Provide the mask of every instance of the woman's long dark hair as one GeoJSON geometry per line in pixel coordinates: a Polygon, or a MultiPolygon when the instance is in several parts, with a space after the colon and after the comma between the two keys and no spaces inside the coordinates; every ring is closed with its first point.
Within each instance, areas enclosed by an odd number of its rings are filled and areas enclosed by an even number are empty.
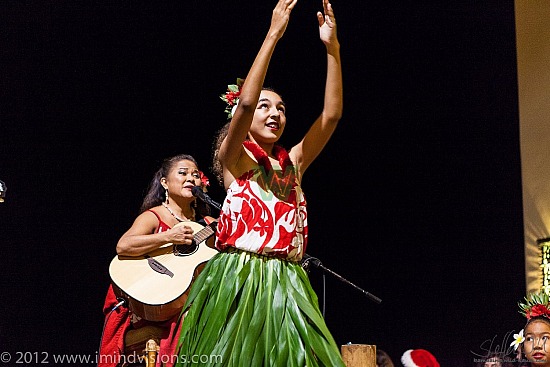
{"type": "MultiPolygon", "coordinates": [[[[140,213],[162,204],[165,199],[165,190],[160,181],[162,177],[167,177],[169,173],[176,164],[177,163],[182,160],[187,160],[193,162],[198,168],[198,163],[191,155],[185,154],[180,154],[178,155],[164,159],[160,167],[154,175],[149,185],[148,190],[144,198],[140,209],[140,213]]],[[[202,217],[210,214],[210,207],[201,200],[196,199],[197,208],[196,209],[197,213],[202,217]]]]}

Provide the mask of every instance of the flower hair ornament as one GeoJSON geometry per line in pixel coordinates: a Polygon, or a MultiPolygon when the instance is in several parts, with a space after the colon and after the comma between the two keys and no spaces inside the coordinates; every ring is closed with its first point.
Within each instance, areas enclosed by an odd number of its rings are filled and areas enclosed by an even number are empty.
{"type": "Polygon", "coordinates": [[[228,116],[229,121],[233,116],[239,101],[240,96],[242,87],[244,83],[244,79],[238,78],[236,84],[228,85],[227,92],[221,95],[220,97],[227,105],[225,111],[228,116]]]}
{"type": "Polygon", "coordinates": [[[201,171],[199,171],[201,183],[201,186],[204,192],[208,191],[207,190],[207,187],[211,185],[210,184],[208,177],[201,171]]]}
{"type": "MultiPolygon", "coordinates": [[[[519,313],[526,317],[528,323],[532,318],[537,317],[545,317],[550,323],[550,308],[549,310],[550,297],[545,291],[541,291],[537,293],[532,293],[525,297],[523,302],[518,302],[519,309],[519,313]]],[[[525,341],[524,332],[523,328],[518,334],[514,334],[514,339],[510,346],[514,346],[514,351],[525,341]]]]}
{"type": "Polygon", "coordinates": [[[540,316],[545,317],[550,321],[550,308],[549,310],[550,296],[546,292],[542,291],[537,293],[532,293],[525,297],[524,298],[524,302],[518,302],[519,312],[529,320],[534,317],[540,316]]]}

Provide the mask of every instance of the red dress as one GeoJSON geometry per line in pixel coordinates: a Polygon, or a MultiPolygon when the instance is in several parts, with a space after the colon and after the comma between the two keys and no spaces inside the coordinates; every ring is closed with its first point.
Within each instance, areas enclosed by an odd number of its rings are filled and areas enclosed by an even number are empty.
{"type": "MultiPolygon", "coordinates": [[[[174,356],[180,329],[180,324],[183,318],[180,319],[178,314],[166,321],[160,322],[152,322],[139,318],[130,311],[126,305],[121,306],[112,311],[115,306],[119,303],[113,289],[110,284],[105,300],[103,310],[105,317],[105,322],[101,342],[97,367],[116,367],[120,362],[125,360],[124,356],[124,337],[129,330],[136,329],[148,325],[153,325],[160,326],[165,330],[160,340],[160,349],[157,358],[157,366],[172,366],[174,362],[174,356]]],[[[162,221],[156,212],[149,210],[157,216],[159,223],[154,233],[159,233],[172,228],[162,221]]]]}

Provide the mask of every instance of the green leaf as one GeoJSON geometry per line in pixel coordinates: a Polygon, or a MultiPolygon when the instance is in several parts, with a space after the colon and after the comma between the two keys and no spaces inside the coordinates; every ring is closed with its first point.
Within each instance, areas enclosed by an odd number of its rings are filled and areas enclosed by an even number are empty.
{"type": "Polygon", "coordinates": [[[192,303],[186,305],[189,311],[183,322],[182,331],[180,335],[179,355],[206,354],[222,356],[224,366],[287,366],[291,367],[344,366],[340,352],[326,326],[318,306],[317,296],[311,287],[306,273],[298,264],[265,257],[245,252],[235,251],[212,258],[191,289],[190,296],[192,303]]]}

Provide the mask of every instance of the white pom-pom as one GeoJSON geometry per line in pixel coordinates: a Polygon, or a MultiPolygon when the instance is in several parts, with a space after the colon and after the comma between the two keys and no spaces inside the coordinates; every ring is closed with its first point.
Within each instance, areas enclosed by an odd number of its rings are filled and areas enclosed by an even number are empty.
{"type": "Polygon", "coordinates": [[[232,108],[231,113],[231,117],[234,116],[235,112],[239,102],[239,101],[238,99],[236,103],[232,108]]]}

